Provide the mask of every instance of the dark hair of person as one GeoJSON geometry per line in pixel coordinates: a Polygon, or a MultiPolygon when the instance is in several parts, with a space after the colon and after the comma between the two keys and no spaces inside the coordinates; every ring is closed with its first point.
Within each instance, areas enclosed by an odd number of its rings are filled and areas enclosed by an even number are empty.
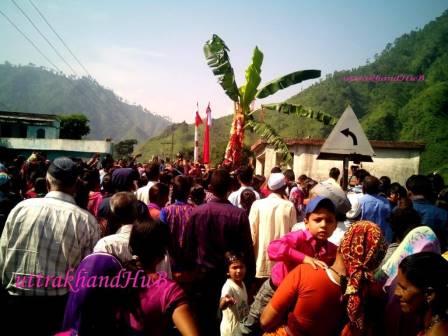
{"type": "Polygon", "coordinates": [[[305,182],[308,178],[307,175],[303,174],[301,175],[297,178],[297,179],[299,183],[305,182]]]}
{"type": "Polygon", "coordinates": [[[111,180],[111,174],[105,174],[103,177],[101,187],[102,185],[102,195],[106,197],[113,194],[113,186],[111,180]]]}
{"type": "Polygon", "coordinates": [[[428,175],[428,177],[432,185],[432,189],[433,189],[435,193],[439,193],[445,186],[444,180],[442,176],[440,174],[436,173],[432,173],[428,175]]]}
{"type": "Polygon", "coordinates": [[[410,231],[416,227],[421,225],[421,218],[418,212],[412,207],[407,207],[403,208],[397,208],[391,213],[390,222],[390,226],[392,230],[393,234],[393,242],[401,242],[410,231]]]}
{"type": "Polygon", "coordinates": [[[406,184],[406,188],[414,195],[419,195],[423,196],[428,199],[432,198],[431,197],[432,191],[431,183],[429,179],[425,176],[423,175],[413,175],[407,179],[406,184]]]}
{"type": "Polygon", "coordinates": [[[255,175],[253,178],[253,188],[257,191],[259,192],[261,187],[266,180],[266,178],[264,176],[260,175],[255,175]]]}
{"type": "Polygon", "coordinates": [[[213,172],[210,182],[210,186],[212,193],[216,196],[220,198],[222,198],[226,197],[230,187],[231,182],[231,178],[229,173],[227,170],[223,169],[218,169],[213,172]]]}
{"type": "Polygon", "coordinates": [[[153,161],[149,163],[148,166],[145,171],[146,173],[146,175],[149,181],[156,181],[159,179],[160,171],[160,165],[156,162],[153,161]]]}
{"type": "Polygon", "coordinates": [[[379,179],[373,176],[366,176],[362,184],[363,186],[363,192],[370,195],[374,195],[378,194],[379,190],[380,183],[379,179]]]}
{"type": "Polygon", "coordinates": [[[385,196],[389,195],[389,191],[391,184],[391,179],[387,176],[382,176],[379,178],[380,184],[379,189],[379,193],[381,193],[385,195],[385,196]]]}
{"type": "Polygon", "coordinates": [[[114,162],[113,158],[108,154],[107,153],[106,157],[101,160],[101,167],[104,169],[109,169],[113,166],[114,162]]]}
{"type": "Polygon", "coordinates": [[[340,170],[338,168],[334,167],[330,169],[329,173],[329,177],[334,178],[332,179],[338,180],[338,179],[340,175],[340,170]]]}
{"type": "Polygon", "coordinates": [[[358,169],[354,174],[358,180],[358,184],[362,184],[365,178],[365,177],[370,176],[370,173],[364,169],[358,169]]]}
{"type": "Polygon", "coordinates": [[[147,221],[139,221],[133,226],[129,240],[129,248],[132,255],[136,256],[142,267],[151,271],[155,271],[155,267],[164,257],[166,253],[169,241],[169,231],[168,226],[157,220],[149,220],[147,221]]]}
{"type": "Polygon", "coordinates": [[[303,189],[304,196],[305,198],[309,198],[309,193],[313,187],[317,185],[318,183],[318,182],[310,178],[308,178],[302,183],[304,184],[303,189]]]}
{"type": "Polygon", "coordinates": [[[432,173],[427,175],[428,178],[431,184],[431,189],[432,193],[430,199],[430,201],[434,202],[438,199],[439,195],[439,194],[443,189],[445,186],[443,177],[439,174],[437,173],[432,173]]]}
{"type": "Polygon", "coordinates": [[[192,183],[192,179],[186,176],[180,175],[174,178],[173,185],[173,193],[172,197],[176,200],[186,202],[188,199],[192,183]]]}
{"type": "Polygon", "coordinates": [[[34,185],[34,189],[36,193],[36,194],[41,196],[47,193],[48,192],[47,188],[46,179],[43,177],[39,177],[35,180],[34,185]]]}
{"type": "Polygon", "coordinates": [[[231,181],[230,188],[230,192],[233,192],[237,190],[241,187],[241,185],[236,177],[231,173],[230,176],[231,181]]]}
{"type": "Polygon", "coordinates": [[[80,178],[78,178],[75,184],[76,188],[76,192],[74,197],[75,199],[76,204],[81,208],[87,210],[89,198],[89,190],[87,182],[83,180],[80,178]]]}
{"type": "Polygon", "coordinates": [[[346,220],[347,218],[345,213],[343,213],[336,211],[336,221],[338,222],[342,222],[346,220]]]}
{"type": "Polygon", "coordinates": [[[406,257],[400,263],[399,268],[408,281],[426,294],[436,293],[434,300],[429,305],[429,309],[431,309],[433,316],[437,314],[443,315],[440,317],[446,317],[448,305],[448,261],[446,260],[439,254],[431,252],[420,252],[406,257]]]}
{"type": "Polygon", "coordinates": [[[149,190],[149,201],[158,205],[162,207],[166,205],[164,204],[168,201],[169,193],[169,186],[163,183],[158,183],[154,184],[149,190]]]}
{"type": "Polygon", "coordinates": [[[195,205],[199,205],[203,204],[205,199],[206,195],[205,191],[202,185],[198,184],[196,184],[191,187],[190,194],[191,200],[195,205]]]}
{"type": "Polygon", "coordinates": [[[281,173],[281,168],[276,166],[272,168],[270,172],[271,174],[276,173],[281,173]]]}
{"type": "Polygon", "coordinates": [[[249,214],[252,205],[255,200],[256,200],[256,196],[253,190],[249,189],[246,189],[242,191],[240,195],[240,203],[243,209],[245,209],[249,214]]]}
{"type": "Polygon", "coordinates": [[[84,180],[86,181],[88,189],[91,191],[93,191],[99,188],[100,182],[100,175],[98,170],[96,169],[88,169],[90,170],[85,171],[83,177],[84,180]]]}
{"type": "Polygon", "coordinates": [[[253,175],[253,169],[252,167],[243,165],[239,167],[237,172],[237,176],[240,182],[246,184],[246,185],[250,185],[252,183],[253,175]]]}
{"type": "MultiPolygon", "coordinates": [[[[168,226],[158,220],[149,219],[145,221],[139,221],[133,226],[129,240],[129,250],[133,256],[131,260],[125,264],[126,270],[132,273],[132,277],[140,279],[137,283],[142,283],[143,280],[149,276],[145,272],[155,272],[156,265],[163,259],[166,253],[170,239],[168,226]],[[140,271],[145,271],[138,273],[140,271]]],[[[134,287],[129,285],[126,289],[127,295],[127,307],[137,320],[142,321],[143,315],[140,303],[139,294],[144,289],[140,286],[134,287]]]]}
{"type": "Polygon", "coordinates": [[[110,208],[111,212],[111,219],[117,226],[121,226],[123,224],[133,224],[136,220],[138,216],[137,203],[138,202],[136,197],[133,193],[129,192],[118,192],[112,196],[109,200],[110,208]]]}
{"type": "Polygon", "coordinates": [[[159,181],[162,183],[169,185],[171,184],[173,178],[173,174],[171,172],[167,171],[163,171],[159,176],[159,181]]]}
{"type": "Polygon", "coordinates": [[[244,255],[241,253],[240,253],[233,251],[227,251],[224,256],[224,258],[226,265],[226,269],[228,270],[231,265],[236,262],[241,262],[239,263],[245,264],[244,255]]]}
{"type": "Polygon", "coordinates": [[[293,182],[295,181],[295,175],[293,170],[292,169],[288,169],[283,173],[285,177],[288,181],[293,182]]]}
{"type": "Polygon", "coordinates": [[[204,189],[208,190],[211,182],[211,178],[214,170],[209,170],[208,172],[204,174],[202,178],[202,182],[201,183],[204,188],[204,189]]]}
{"type": "Polygon", "coordinates": [[[398,195],[398,199],[405,198],[407,197],[407,193],[406,189],[397,182],[393,182],[395,183],[391,183],[389,190],[388,196],[390,196],[392,194],[396,194],[398,195]]]}

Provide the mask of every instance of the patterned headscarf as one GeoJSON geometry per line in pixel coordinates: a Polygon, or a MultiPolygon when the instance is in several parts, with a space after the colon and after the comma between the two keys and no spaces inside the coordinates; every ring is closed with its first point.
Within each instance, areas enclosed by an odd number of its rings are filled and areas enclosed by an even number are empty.
{"type": "Polygon", "coordinates": [[[385,255],[387,246],[380,228],[377,224],[369,221],[359,221],[352,224],[347,231],[344,236],[339,247],[339,251],[343,258],[346,270],[347,280],[347,287],[344,295],[347,299],[347,312],[351,325],[362,331],[364,327],[364,313],[362,309],[362,287],[366,280],[368,281],[372,280],[373,275],[372,273],[380,264],[385,255]]]}
{"type": "Polygon", "coordinates": [[[401,261],[407,256],[421,252],[429,252],[440,253],[440,244],[434,232],[428,226],[420,226],[410,231],[382,267],[383,272],[388,276],[385,286],[386,287],[391,285],[396,277],[398,272],[398,267],[401,261]]]}

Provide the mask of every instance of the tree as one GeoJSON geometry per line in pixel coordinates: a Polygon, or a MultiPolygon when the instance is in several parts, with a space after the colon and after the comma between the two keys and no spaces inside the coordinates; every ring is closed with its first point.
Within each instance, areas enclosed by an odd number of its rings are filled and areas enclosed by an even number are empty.
{"type": "Polygon", "coordinates": [[[80,140],[85,135],[89,134],[90,130],[89,124],[89,119],[83,114],[73,114],[69,115],[63,115],[59,116],[60,124],[60,139],[71,139],[80,140]]]}
{"type": "MultiPolygon", "coordinates": [[[[204,46],[204,53],[208,64],[212,69],[213,73],[218,77],[218,81],[227,94],[234,102],[234,112],[230,134],[230,138],[225,153],[225,160],[237,167],[240,162],[244,139],[244,131],[246,127],[260,136],[282,153],[287,162],[292,159],[287,146],[284,142],[270,125],[256,121],[253,115],[254,111],[251,105],[256,98],[264,98],[273,94],[280,90],[309,79],[320,77],[321,70],[304,70],[291,73],[265,84],[262,88],[258,88],[261,81],[261,67],[263,59],[263,53],[255,46],[252,58],[252,62],[248,67],[245,74],[246,84],[238,88],[235,81],[234,72],[227,52],[228,48],[219,36],[213,35],[212,39],[206,42],[204,46]]],[[[317,113],[306,109],[302,106],[284,103],[266,105],[267,108],[276,110],[281,113],[292,114],[319,120],[327,124],[335,124],[336,120],[330,115],[321,112],[317,113]]]]}
{"type": "Polygon", "coordinates": [[[135,139],[127,139],[122,141],[121,141],[114,145],[114,151],[118,157],[125,157],[129,156],[133,153],[134,149],[134,145],[135,145],[139,142],[135,139]]]}

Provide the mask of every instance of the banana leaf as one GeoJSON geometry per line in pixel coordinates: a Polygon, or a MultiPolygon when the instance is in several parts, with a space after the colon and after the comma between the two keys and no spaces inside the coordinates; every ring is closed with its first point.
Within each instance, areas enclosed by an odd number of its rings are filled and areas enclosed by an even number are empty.
{"type": "Polygon", "coordinates": [[[203,50],[208,64],[212,70],[214,74],[218,77],[218,83],[222,86],[226,93],[233,101],[238,102],[239,100],[239,91],[235,81],[234,71],[230,63],[230,60],[227,51],[230,51],[222,39],[218,36],[214,34],[211,40],[207,41],[204,46],[203,50]]]}
{"type": "Polygon", "coordinates": [[[262,105],[262,108],[279,111],[278,112],[290,115],[293,114],[298,116],[316,120],[321,122],[326,125],[334,126],[338,119],[332,115],[322,112],[304,108],[302,105],[299,105],[287,103],[281,103],[277,104],[268,104],[262,105]]]}
{"type": "Polygon", "coordinates": [[[250,120],[246,120],[245,127],[249,129],[258,135],[263,139],[267,141],[268,144],[273,146],[275,150],[283,156],[283,160],[287,163],[292,163],[292,157],[286,144],[283,140],[273,128],[269,125],[264,123],[258,122],[252,119],[250,120]]]}
{"type": "Polygon", "coordinates": [[[320,77],[321,73],[321,70],[303,70],[288,74],[279,78],[269,82],[259,89],[256,98],[264,98],[273,94],[280,90],[299,83],[305,80],[316,78],[320,77]]]}
{"type": "Polygon", "coordinates": [[[241,105],[244,113],[248,112],[250,108],[249,107],[251,103],[255,98],[255,94],[257,93],[257,88],[261,81],[261,77],[260,75],[261,71],[261,67],[263,60],[263,53],[256,46],[253,53],[253,54],[251,63],[246,70],[245,75],[246,80],[246,84],[240,88],[241,105]]]}

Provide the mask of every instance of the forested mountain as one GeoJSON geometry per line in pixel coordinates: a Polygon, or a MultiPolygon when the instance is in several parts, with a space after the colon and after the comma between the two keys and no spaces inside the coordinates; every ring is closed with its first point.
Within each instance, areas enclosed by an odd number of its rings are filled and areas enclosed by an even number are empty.
{"type": "MultiPolygon", "coordinates": [[[[419,30],[405,34],[388,44],[382,52],[373,56],[373,60],[362,66],[344,71],[336,71],[305,90],[290,98],[288,102],[300,104],[317,111],[322,111],[339,117],[347,105],[351,105],[360,120],[369,139],[378,140],[422,141],[426,143],[426,151],[422,154],[421,167],[422,174],[437,171],[442,172],[448,182],[448,10],[445,13],[419,30]],[[370,81],[354,81],[354,76],[377,76],[392,77],[400,75],[408,75],[415,76],[415,80],[410,79],[397,81],[392,78],[379,80],[372,77],[370,81]]],[[[305,137],[322,138],[329,134],[331,127],[325,126],[316,121],[290,116],[280,115],[276,112],[265,112],[263,117],[284,137],[305,137]]],[[[215,143],[213,157],[217,160],[222,157],[230,126],[230,117],[224,117],[223,122],[219,119],[214,123],[221,125],[214,129],[216,135],[213,139],[215,143]]],[[[146,157],[160,150],[160,142],[170,142],[167,132],[167,137],[161,136],[148,142],[142,148],[146,157]]],[[[188,136],[178,133],[179,138],[192,140],[181,145],[192,149],[193,141],[193,126],[183,127],[188,136]]],[[[253,138],[249,137],[246,144],[253,143],[253,138]]],[[[355,77],[360,80],[365,77],[355,77]]]]}
{"type": "Polygon", "coordinates": [[[61,74],[57,74],[42,67],[37,67],[33,65],[23,66],[15,66],[5,61],[5,64],[0,64],[0,110],[19,112],[57,114],[68,114],[81,113],[86,115],[90,121],[91,133],[85,138],[96,139],[112,138],[116,142],[125,139],[136,139],[140,143],[158,134],[169,124],[167,120],[148,111],[141,106],[131,105],[125,102],[112,91],[103,87],[95,81],[85,77],[81,78],[67,77],[61,74]]]}

